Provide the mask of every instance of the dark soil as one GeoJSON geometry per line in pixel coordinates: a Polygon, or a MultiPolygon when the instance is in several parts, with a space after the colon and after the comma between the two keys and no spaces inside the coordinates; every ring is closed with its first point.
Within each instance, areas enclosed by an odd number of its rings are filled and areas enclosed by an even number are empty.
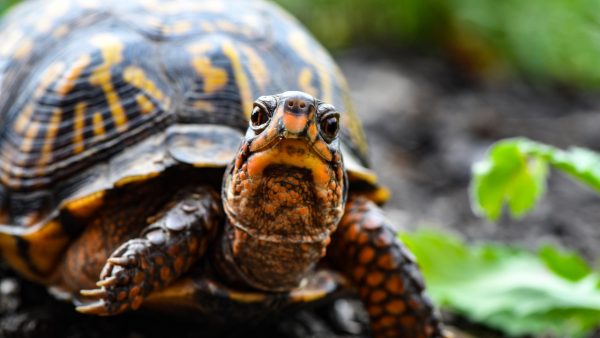
{"type": "MultiPolygon", "coordinates": [[[[386,207],[389,218],[405,231],[425,226],[450,230],[470,240],[492,240],[512,243],[531,248],[550,242],[578,251],[591,261],[600,255],[600,228],[594,224],[600,218],[599,197],[587,189],[555,173],[551,177],[547,196],[533,213],[520,221],[502,220],[495,225],[475,217],[470,210],[467,190],[471,164],[482,156],[491,143],[505,137],[524,136],[563,147],[574,145],[596,148],[600,143],[600,98],[565,88],[543,88],[520,81],[492,85],[464,77],[461,72],[434,58],[411,57],[389,58],[372,55],[350,53],[339,57],[342,67],[348,76],[371,146],[373,166],[385,184],[391,188],[393,197],[386,207]]],[[[139,313],[111,318],[97,318],[75,314],[71,305],[54,300],[43,288],[23,281],[3,267],[0,271],[0,337],[187,337],[364,337],[367,331],[365,313],[354,299],[343,299],[300,312],[284,314],[261,323],[229,323],[219,326],[205,326],[173,316],[139,313]]],[[[495,333],[466,323],[463,319],[448,317],[455,325],[468,330],[476,337],[502,337],[495,333]]]]}
{"type": "Polygon", "coordinates": [[[391,187],[393,197],[386,207],[391,219],[409,230],[424,226],[444,228],[471,240],[491,240],[507,242],[534,249],[543,243],[554,243],[581,253],[591,261],[600,256],[600,227],[595,226],[600,216],[600,197],[592,191],[556,172],[552,172],[546,196],[534,212],[517,222],[506,218],[497,223],[486,222],[472,213],[469,206],[468,189],[471,164],[482,158],[490,145],[501,138],[522,136],[561,147],[580,146],[598,150],[600,146],[600,96],[560,87],[545,88],[520,81],[488,84],[464,77],[461,72],[435,59],[412,57],[397,59],[376,59],[350,54],[341,58],[341,64],[349,78],[363,123],[370,142],[373,166],[387,186],[391,187]]]}

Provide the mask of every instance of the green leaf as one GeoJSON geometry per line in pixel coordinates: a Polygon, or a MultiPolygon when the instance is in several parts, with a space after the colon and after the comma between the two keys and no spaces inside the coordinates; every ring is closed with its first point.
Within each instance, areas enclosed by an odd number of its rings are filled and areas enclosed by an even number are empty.
{"type": "Polygon", "coordinates": [[[575,253],[571,252],[562,252],[548,245],[541,248],[538,253],[540,257],[549,269],[566,279],[573,281],[577,281],[582,279],[591,273],[591,270],[585,261],[575,253]]]}
{"type": "Polygon", "coordinates": [[[519,249],[490,244],[469,247],[459,240],[446,235],[429,231],[423,231],[413,234],[402,234],[401,238],[416,256],[427,282],[429,292],[436,302],[445,308],[463,315],[474,321],[499,329],[511,336],[552,334],[563,337],[582,337],[600,323],[600,291],[597,286],[600,281],[600,276],[590,272],[589,267],[581,259],[573,254],[562,253],[551,247],[544,247],[539,255],[519,249]],[[574,263],[579,266],[573,270],[561,265],[574,263]]]}
{"type": "MultiPolygon", "coordinates": [[[[561,151],[556,149],[547,151],[547,155],[550,162],[553,166],[579,180],[595,190],[600,192],[600,155],[588,149],[574,147],[566,151],[561,151]]],[[[532,149],[535,151],[540,151],[537,149],[532,149]]],[[[538,145],[543,146],[539,142],[538,145]]]]}
{"type": "Polygon", "coordinates": [[[484,216],[491,220],[497,220],[500,216],[506,203],[512,217],[516,218],[520,217],[533,208],[545,191],[548,166],[550,165],[600,192],[600,155],[588,149],[574,147],[566,151],[541,143],[524,138],[515,138],[500,141],[492,145],[485,159],[474,164],[472,170],[473,177],[471,181],[471,202],[472,208],[476,214],[484,216]]]}
{"type": "Polygon", "coordinates": [[[521,151],[521,146],[525,139],[508,139],[497,143],[490,148],[487,158],[480,162],[475,163],[473,167],[473,178],[471,182],[471,202],[473,210],[479,215],[483,215],[492,220],[497,220],[501,214],[505,201],[508,205],[512,217],[519,217],[532,208],[545,190],[546,178],[548,170],[546,162],[540,158],[528,156],[521,151]]]}

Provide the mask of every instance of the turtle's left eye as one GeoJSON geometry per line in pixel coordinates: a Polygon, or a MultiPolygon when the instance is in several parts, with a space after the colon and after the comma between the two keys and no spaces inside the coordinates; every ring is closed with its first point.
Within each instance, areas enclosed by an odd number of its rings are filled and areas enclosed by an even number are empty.
{"type": "Polygon", "coordinates": [[[255,105],[250,118],[252,126],[257,127],[262,125],[268,121],[269,117],[269,115],[265,108],[260,105],[255,105]]]}
{"type": "Polygon", "coordinates": [[[322,136],[328,141],[332,141],[336,137],[339,130],[339,115],[335,114],[328,114],[322,118],[320,124],[320,128],[322,136]]]}

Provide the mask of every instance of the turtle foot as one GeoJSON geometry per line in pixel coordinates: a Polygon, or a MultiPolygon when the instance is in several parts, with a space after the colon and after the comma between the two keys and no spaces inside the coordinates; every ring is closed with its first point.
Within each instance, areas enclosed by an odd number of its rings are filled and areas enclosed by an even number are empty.
{"type": "Polygon", "coordinates": [[[221,218],[221,212],[218,202],[218,194],[206,188],[201,187],[190,191],[185,191],[175,196],[173,203],[169,203],[157,216],[151,219],[152,223],[143,230],[139,238],[132,239],[126,242],[113,252],[101,271],[97,289],[80,291],[83,304],[77,307],[78,312],[101,315],[114,315],[129,310],[136,310],[142,305],[143,301],[151,292],[159,290],[169,285],[187,271],[196,260],[204,255],[209,243],[214,237],[221,218]]]}
{"type": "MultiPolygon", "coordinates": [[[[129,310],[135,310],[140,307],[144,299],[157,285],[153,285],[152,278],[156,271],[161,271],[162,267],[151,260],[151,245],[146,239],[134,239],[127,242],[114,252],[105,265],[100,275],[100,279],[97,283],[98,288],[89,290],[81,290],[80,293],[84,300],[84,304],[77,307],[77,311],[88,314],[105,315],[114,315],[129,310]]],[[[162,260],[158,259],[158,264],[162,260]]]]}

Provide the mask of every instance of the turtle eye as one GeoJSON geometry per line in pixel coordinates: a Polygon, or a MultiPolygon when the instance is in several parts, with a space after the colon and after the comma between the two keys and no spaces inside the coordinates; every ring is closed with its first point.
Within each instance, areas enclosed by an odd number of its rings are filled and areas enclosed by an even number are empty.
{"type": "Polygon", "coordinates": [[[321,119],[320,126],[321,133],[326,140],[330,142],[336,137],[339,130],[339,116],[336,114],[328,114],[321,119]]]}
{"type": "Polygon", "coordinates": [[[266,109],[260,105],[255,105],[250,117],[251,123],[253,127],[257,127],[262,125],[268,121],[269,117],[269,115],[266,109]]]}

